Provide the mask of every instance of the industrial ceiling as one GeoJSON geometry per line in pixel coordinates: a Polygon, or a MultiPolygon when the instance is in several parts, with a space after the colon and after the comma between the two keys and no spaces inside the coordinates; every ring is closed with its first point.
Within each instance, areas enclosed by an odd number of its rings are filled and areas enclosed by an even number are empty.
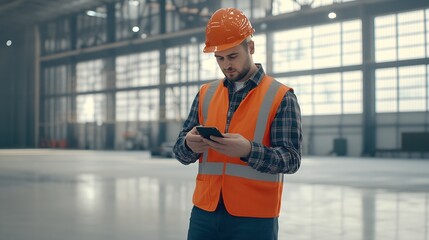
{"type": "Polygon", "coordinates": [[[103,3],[116,1],[114,0],[0,0],[0,30],[7,31],[12,31],[21,26],[26,25],[39,23],[51,19],[93,8],[102,5],[103,3]]]}

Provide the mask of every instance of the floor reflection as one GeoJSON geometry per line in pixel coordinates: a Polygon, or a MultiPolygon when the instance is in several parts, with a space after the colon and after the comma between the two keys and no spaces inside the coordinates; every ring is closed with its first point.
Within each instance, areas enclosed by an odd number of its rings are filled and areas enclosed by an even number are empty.
{"type": "Polygon", "coordinates": [[[134,232],[152,239],[183,239],[177,236],[186,236],[188,217],[191,207],[191,197],[194,186],[192,182],[169,182],[147,177],[132,179],[121,179],[116,181],[114,190],[115,194],[115,203],[116,227],[130,228],[135,227],[134,232]]]}
{"type": "MultiPolygon", "coordinates": [[[[46,154],[39,158],[26,155],[0,155],[0,239],[70,240],[79,239],[91,240],[116,239],[178,240],[186,238],[197,166],[183,166],[171,159],[140,160],[136,154],[132,156],[132,160],[126,160],[127,153],[116,155],[112,153],[101,155],[92,152],[89,156],[82,152],[77,160],[74,153],[67,153],[58,160],[59,153],[52,155],[46,154]]],[[[407,170],[407,187],[415,183],[416,188],[405,191],[403,187],[395,189],[390,187],[404,182],[404,175],[397,179],[391,173],[385,189],[379,170],[373,173],[366,173],[367,178],[373,176],[377,181],[376,185],[367,184],[369,179],[359,180],[359,173],[331,172],[323,169],[321,165],[331,164],[327,159],[323,164],[308,164],[300,176],[294,179],[290,178],[285,179],[279,235],[279,239],[314,240],[429,240],[429,193],[421,182],[428,180],[422,175],[413,174],[412,168],[422,172],[429,166],[429,162],[418,162],[416,166],[407,170]],[[319,171],[322,176],[317,179],[330,179],[323,184],[317,184],[314,177],[319,171]],[[352,175],[345,181],[345,174],[352,175]],[[363,183],[359,188],[356,183],[363,183]]],[[[390,166],[392,173],[401,172],[405,168],[390,166]]],[[[354,165],[359,165],[361,160],[349,162],[354,165]]],[[[332,166],[343,163],[331,161],[332,166]]],[[[384,162],[370,167],[384,166],[384,162]]],[[[361,169],[343,166],[343,169],[361,169]]]]}
{"type": "Polygon", "coordinates": [[[339,186],[309,185],[289,183],[285,185],[282,211],[280,221],[280,239],[330,239],[383,240],[387,239],[408,240],[428,240],[429,214],[428,210],[429,202],[429,193],[394,192],[372,189],[361,189],[339,186]]]}

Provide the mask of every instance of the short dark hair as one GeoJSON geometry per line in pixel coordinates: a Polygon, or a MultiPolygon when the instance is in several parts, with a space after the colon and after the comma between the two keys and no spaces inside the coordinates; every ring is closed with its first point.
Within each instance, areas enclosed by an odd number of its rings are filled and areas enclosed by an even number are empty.
{"type": "Polygon", "coordinates": [[[239,45],[242,45],[246,50],[248,48],[248,44],[247,43],[251,41],[251,37],[250,36],[248,37],[242,41],[243,42],[239,45]]]}

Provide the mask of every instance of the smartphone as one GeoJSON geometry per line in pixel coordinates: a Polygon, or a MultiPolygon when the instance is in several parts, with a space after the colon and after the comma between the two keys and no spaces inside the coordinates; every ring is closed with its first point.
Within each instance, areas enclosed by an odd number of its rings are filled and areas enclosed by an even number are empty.
{"type": "Polygon", "coordinates": [[[223,137],[221,132],[215,127],[202,126],[198,126],[196,127],[199,134],[205,138],[211,140],[210,137],[210,136],[223,137]]]}

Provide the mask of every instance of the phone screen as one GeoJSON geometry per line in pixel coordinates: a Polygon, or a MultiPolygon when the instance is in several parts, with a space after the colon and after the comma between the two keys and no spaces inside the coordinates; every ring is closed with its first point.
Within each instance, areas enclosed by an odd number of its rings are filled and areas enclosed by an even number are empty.
{"type": "Polygon", "coordinates": [[[211,127],[197,126],[197,130],[201,136],[202,136],[207,139],[210,139],[210,136],[223,137],[221,132],[215,127],[211,127]]]}

